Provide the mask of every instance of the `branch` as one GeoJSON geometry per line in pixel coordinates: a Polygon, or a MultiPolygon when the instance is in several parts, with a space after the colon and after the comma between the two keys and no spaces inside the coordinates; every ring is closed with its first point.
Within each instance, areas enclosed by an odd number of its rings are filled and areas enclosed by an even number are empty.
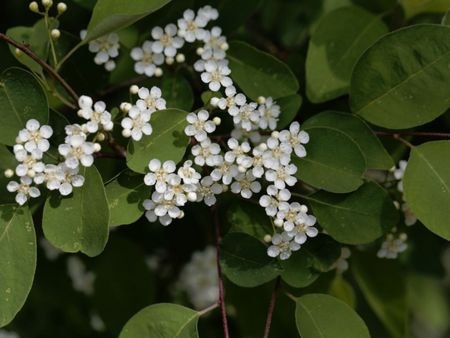
{"type": "Polygon", "coordinates": [[[221,252],[220,248],[221,240],[221,229],[218,211],[215,205],[211,210],[216,230],[216,260],[218,275],[219,283],[219,304],[221,312],[222,321],[223,325],[224,335],[225,338],[229,338],[228,322],[225,303],[224,294],[224,286],[222,273],[220,263],[220,258],[221,252]]]}
{"type": "Polygon", "coordinates": [[[59,74],[49,65],[44,61],[39,58],[34,52],[29,49],[26,45],[19,43],[8,36],[0,32],[0,39],[15,47],[20,50],[27,55],[48,72],[48,74],[52,77],[58,82],[59,82],[69,95],[73,98],[75,102],[78,102],[78,96],[75,92],[59,74]]]}
{"type": "Polygon", "coordinates": [[[375,134],[379,136],[384,136],[396,138],[396,139],[400,136],[414,136],[422,137],[443,138],[450,138],[450,133],[434,132],[393,132],[379,131],[375,131],[375,134]]]}
{"type": "Polygon", "coordinates": [[[275,307],[277,296],[278,291],[280,284],[280,277],[277,277],[271,298],[267,315],[266,324],[265,322],[264,338],[269,338],[270,329],[272,321],[273,314],[275,307]]]}

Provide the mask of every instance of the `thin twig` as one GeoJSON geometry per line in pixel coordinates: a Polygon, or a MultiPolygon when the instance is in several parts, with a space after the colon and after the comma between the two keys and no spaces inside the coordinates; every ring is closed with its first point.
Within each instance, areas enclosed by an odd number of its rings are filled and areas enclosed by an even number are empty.
{"type": "Polygon", "coordinates": [[[201,316],[217,308],[218,306],[219,308],[219,303],[216,303],[198,312],[200,316],[201,316]]]}
{"type": "Polygon", "coordinates": [[[450,138],[450,133],[436,132],[397,132],[399,131],[394,132],[376,131],[375,134],[379,136],[385,136],[390,137],[397,138],[400,136],[411,136],[424,137],[445,138],[450,138]]]}
{"type": "Polygon", "coordinates": [[[265,324],[264,334],[263,338],[269,338],[270,329],[272,321],[274,311],[277,298],[278,291],[280,284],[280,278],[279,276],[276,280],[274,288],[272,294],[271,298],[267,315],[267,318],[265,324]]]}
{"type": "Polygon", "coordinates": [[[0,39],[15,47],[20,50],[27,55],[48,72],[51,77],[58,81],[67,92],[74,100],[76,102],[78,102],[78,96],[75,92],[59,74],[49,65],[44,61],[39,58],[34,52],[29,49],[26,45],[19,43],[8,36],[0,32],[0,39]]]}
{"type": "Polygon", "coordinates": [[[229,338],[228,322],[225,303],[224,294],[224,286],[223,277],[220,264],[220,258],[221,252],[220,248],[221,242],[221,229],[218,211],[216,207],[213,207],[211,210],[215,226],[216,234],[216,261],[218,274],[219,286],[219,305],[221,310],[222,324],[223,322],[224,337],[229,338]]]}

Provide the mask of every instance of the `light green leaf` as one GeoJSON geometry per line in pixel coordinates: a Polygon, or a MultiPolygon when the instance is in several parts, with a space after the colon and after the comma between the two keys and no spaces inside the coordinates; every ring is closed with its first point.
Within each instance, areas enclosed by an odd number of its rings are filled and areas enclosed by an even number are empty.
{"type": "Polygon", "coordinates": [[[0,328],[11,322],[24,304],[32,286],[36,267],[36,237],[32,218],[28,208],[24,207],[20,208],[12,204],[0,205],[0,328]]]}
{"type": "Polygon", "coordinates": [[[408,313],[406,298],[406,286],[403,272],[396,262],[384,259],[384,260],[379,259],[372,253],[368,254],[364,254],[352,255],[352,270],[359,287],[367,301],[375,313],[380,319],[390,333],[392,338],[402,338],[406,336],[406,332],[408,313]]]}
{"type": "Polygon", "coordinates": [[[296,313],[295,313],[297,328],[302,338],[370,338],[369,330],[363,321],[355,311],[344,302],[331,296],[323,294],[308,294],[301,297],[296,300],[296,313]]]}
{"type": "Polygon", "coordinates": [[[303,98],[299,94],[295,94],[277,99],[276,102],[281,108],[281,112],[277,126],[277,129],[282,129],[287,127],[295,118],[303,102],[303,98]]]}
{"type": "Polygon", "coordinates": [[[171,0],[135,0],[131,2],[120,0],[98,0],[94,8],[90,21],[88,25],[86,38],[82,41],[85,43],[108,33],[127,27],[167,4],[171,0]]]}
{"type": "Polygon", "coordinates": [[[448,93],[450,89],[450,27],[439,25],[422,24],[408,27],[391,33],[381,38],[364,53],[355,66],[352,77],[350,94],[352,111],[361,116],[368,121],[376,125],[392,129],[403,129],[421,125],[433,120],[445,112],[450,106],[450,97],[448,93]]]}
{"type": "Polygon", "coordinates": [[[419,146],[412,148],[410,157],[403,181],[405,200],[421,222],[430,230],[436,234],[450,241],[450,228],[449,224],[450,214],[450,141],[435,141],[425,143],[419,146]]]}
{"type": "Polygon", "coordinates": [[[329,13],[321,19],[310,39],[306,61],[306,72],[307,96],[311,102],[318,103],[327,101],[348,93],[353,66],[364,51],[370,46],[381,36],[387,33],[388,29],[379,16],[374,15],[367,11],[355,6],[340,8],[329,13]]]}
{"type": "Polygon", "coordinates": [[[450,0],[400,0],[400,4],[401,4],[405,12],[406,18],[410,18],[416,15],[423,13],[443,13],[447,11],[450,7],[450,0]]]}
{"type": "Polygon", "coordinates": [[[200,313],[185,307],[174,304],[162,303],[152,305],[145,308],[132,317],[123,328],[119,338],[154,338],[158,337],[163,338],[198,338],[197,324],[200,313]]]}
{"type": "Polygon", "coordinates": [[[355,308],[356,306],[356,297],[355,292],[351,284],[346,281],[341,274],[336,274],[336,276],[333,280],[330,286],[329,293],[333,296],[340,299],[349,305],[350,307],[355,308]]]}
{"type": "Polygon", "coordinates": [[[299,167],[296,175],[299,179],[317,188],[337,193],[344,193],[354,191],[363,183],[362,176],[366,169],[366,162],[358,144],[351,138],[341,131],[333,130],[327,127],[310,127],[304,126],[304,130],[308,132],[310,136],[310,141],[305,147],[307,151],[307,157],[301,158],[293,157],[293,162],[299,167]]]}
{"type": "Polygon", "coordinates": [[[108,202],[110,215],[109,222],[109,227],[134,223],[136,221],[142,216],[145,211],[142,206],[144,199],[149,198],[151,190],[150,188],[144,184],[142,175],[138,175],[127,170],[123,172],[115,179],[108,184],[105,189],[108,202]]]}
{"type": "Polygon", "coordinates": [[[304,128],[313,127],[322,127],[324,128],[342,132],[357,144],[365,158],[367,168],[374,169],[381,169],[388,170],[394,166],[394,162],[380,141],[364,121],[354,115],[346,113],[334,111],[325,111],[327,112],[320,113],[307,120],[303,126],[304,128]]]}
{"type": "Polygon", "coordinates": [[[68,197],[63,197],[59,194],[52,194],[46,201],[43,214],[43,230],[46,237],[54,246],[66,252],[76,252],[80,251],[91,257],[99,255],[103,250],[107,242],[109,229],[108,226],[109,214],[108,205],[102,180],[100,175],[95,167],[81,169],[79,173],[85,177],[85,181],[83,186],[79,188],[74,188],[72,195],[68,197]]]}
{"type": "Polygon", "coordinates": [[[242,287],[255,287],[268,282],[277,277],[281,272],[281,268],[277,261],[267,255],[267,248],[263,243],[248,234],[236,232],[233,232],[226,235],[222,242],[222,248],[221,265],[224,273],[231,282],[242,287]]]}
{"type": "Polygon", "coordinates": [[[388,193],[376,183],[369,182],[360,187],[358,190],[349,194],[332,194],[324,192],[319,192],[312,195],[309,199],[313,212],[321,226],[326,230],[329,235],[339,242],[349,244],[362,244],[371,242],[380,237],[389,229],[397,224],[399,218],[398,213],[388,193]]]}
{"type": "Polygon", "coordinates": [[[299,89],[299,84],[295,76],[287,65],[272,56],[253,47],[246,43],[239,41],[234,41],[230,43],[230,48],[227,53],[230,62],[231,76],[236,83],[252,100],[256,100],[260,96],[270,96],[275,99],[295,94],[299,89]]]}
{"type": "Polygon", "coordinates": [[[49,113],[47,99],[43,89],[32,74],[20,68],[13,67],[5,70],[0,76],[0,119],[2,122],[0,126],[0,143],[8,145],[14,145],[19,131],[24,128],[27,121],[32,118],[36,119],[41,123],[47,123],[49,117],[49,113]]]}
{"type": "Polygon", "coordinates": [[[172,160],[177,163],[183,158],[189,141],[189,137],[185,135],[184,130],[187,124],[186,118],[187,112],[176,109],[168,109],[155,112],[152,116],[151,121],[153,132],[150,136],[145,136],[139,141],[130,141],[128,146],[127,161],[128,167],[134,171],[140,173],[146,173],[148,164],[151,159],[158,159],[162,162],[168,160],[172,160]]]}

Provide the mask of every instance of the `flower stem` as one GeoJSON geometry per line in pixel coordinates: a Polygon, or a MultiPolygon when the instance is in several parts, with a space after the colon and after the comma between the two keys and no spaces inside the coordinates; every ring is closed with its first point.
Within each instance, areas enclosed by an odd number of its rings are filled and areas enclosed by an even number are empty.
{"type": "Polygon", "coordinates": [[[269,305],[266,322],[265,323],[264,338],[269,338],[270,329],[272,321],[273,313],[274,311],[277,298],[277,295],[280,284],[280,277],[277,277],[269,305]]]}
{"type": "Polygon", "coordinates": [[[216,303],[198,312],[200,316],[201,316],[217,308],[218,306],[219,308],[219,303],[216,303]]]}
{"type": "Polygon", "coordinates": [[[221,229],[218,211],[215,205],[211,210],[215,226],[216,234],[216,262],[218,275],[219,293],[219,304],[221,312],[222,321],[223,325],[224,335],[225,338],[229,338],[228,322],[225,303],[224,294],[224,285],[222,272],[220,264],[220,259],[221,251],[220,247],[221,241],[221,229]]]}
{"type": "Polygon", "coordinates": [[[416,136],[421,137],[440,138],[450,138],[450,133],[436,132],[413,132],[415,131],[409,132],[392,132],[380,131],[376,131],[375,134],[379,136],[383,136],[392,137],[396,139],[397,139],[401,136],[416,136]]]}
{"type": "Polygon", "coordinates": [[[62,85],[62,86],[73,99],[76,103],[79,97],[75,92],[59,74],[49,65],[44,61],[39,58],[34,52],[29,49],[26,45],[19,43],[8,36],[0,32],[0,39],[15,47],[20,50],[27,55],[44,69],[48,72],[49,75],[62,85]]]}

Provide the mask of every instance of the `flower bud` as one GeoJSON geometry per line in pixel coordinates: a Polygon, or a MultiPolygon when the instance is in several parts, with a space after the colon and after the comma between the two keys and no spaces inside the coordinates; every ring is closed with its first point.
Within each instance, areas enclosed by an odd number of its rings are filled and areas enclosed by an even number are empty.
{"type": "Polygon", "coordinates": [[[99,134],[98,132],[96,139],[97,137],[97,140],[101,142],[105,140],[106,139],[106,135],[102,132],[100,132],[99,134]]]}
{"type": "Polygon", "coordinates": [[[61,2],[57,4],[57,10],[59,14],[60,14],[64,13],[67,9],[67,5],[65,3],[61,2]]]}
{"type": "Polygon", "coordinates": [[[122,136],[126,138],[129,138],[131,135],[131,130],[127,129],[123,129],[122,132],[122,136]]]}
{"type": "Polygon", "coordinates": [[[42,5],[47,9],[51,7],[53,5],[53,1],[51,0],[41,0],[42,5]]]}
{"type": "Polygon", "coordinates": [[[210,104],[215,107],[217,106],[220,99],[217,97],[212,97],[210,101],[210,104]]]}
{"type": "Polygon", "coordinates": [[[176,55],[176,61],[177,63],[181,63],[185,62],[185,55],[181,53],[180,53],[176,55]]]}
{"type": "Polygon", "coordinates": [[[163,70],[159,67],[158,66],[155,70],[155,76],[157,77],[161,77],[163,74],[163,70]]]}
{"type": "Polygon", "coordinates": [[[131,104],[127,102],[124,102],[120,104],[120,110],[125,113],[128,113],[132,106],[131,104]]]}
{"type": "Polygon", "coordinates": [[[203,54],[204,50],[202,47],[198,47],[196,51],[197,55],[199,55],[203,54]]]}
{"type": "Polygon", "coordinates": [[[221,44],[220,48],[225,51],[229,49],[229,47],[228,43],[224,42],[225,43],[221,44]]]}
{"type": "Polygon", "coordinates": [[[270,234],[266,234],[264,237],[264,241],[267,243],[270,243],[272,240],[272,236],[270,234]]]}
{"type": "Polygon", "coordinates": [[[101,149],[101,145],[98,143],[94,143],[94,150],[95,152],[99,152],[101,149]]]}
{"type": "Polygon", "coordinates": [[[138,93],[139,89],[140,88],[136,85],[132,85],[130,88],[130,93],[136,95],[138,93]]]}
{"type": "Polygon", "coordinates": [[[34,1],[30,3],[29,6],[30,11],[37,13],[39,13],[39,6],[37,2],[35,1],[34,1]]]}
{"type": "Polygon", "coordinates": [[[16,48],[15,51],[15,55],[18,57],[22,56],[23,52],[18,48],[16,48]]]}
{"type": "Polygon", "coordinates": [[[174,58],[170,57],[166,57],[165,61],[167,65],[172,65],[174,62],[174,58]]]}
{"type": "Polygon", "coordinates": [[[266,98],[262,96],[259,96],[257,99],[258,104],[265,104],[266,100],[266,98]]]}
{"type": "Polygon", "coordinates": [[[61,33],[59,29],[52,29],[51,31],[51,35],[52,39],[57,40],[61,35],[61,33]]]}
{"type": "Polygon", "coordinates": [[[36,176],[36,172],[32,169],[28,170],[27,174],[30,178],[34,178],[36,176]]]}
{"type": "Polygon", "coordinates": [[[213,121],[216,126],[220,125],[221,124],[221,120],[219,116],[218,118],[217,116],[213,118],[213,121]]]}
{"type": "Polygon", "coordinates": [[[10,178],[14,176],[14,171],[11,169],[6,169],[4,172],[4,176],[8,178],[10,178]]]}

